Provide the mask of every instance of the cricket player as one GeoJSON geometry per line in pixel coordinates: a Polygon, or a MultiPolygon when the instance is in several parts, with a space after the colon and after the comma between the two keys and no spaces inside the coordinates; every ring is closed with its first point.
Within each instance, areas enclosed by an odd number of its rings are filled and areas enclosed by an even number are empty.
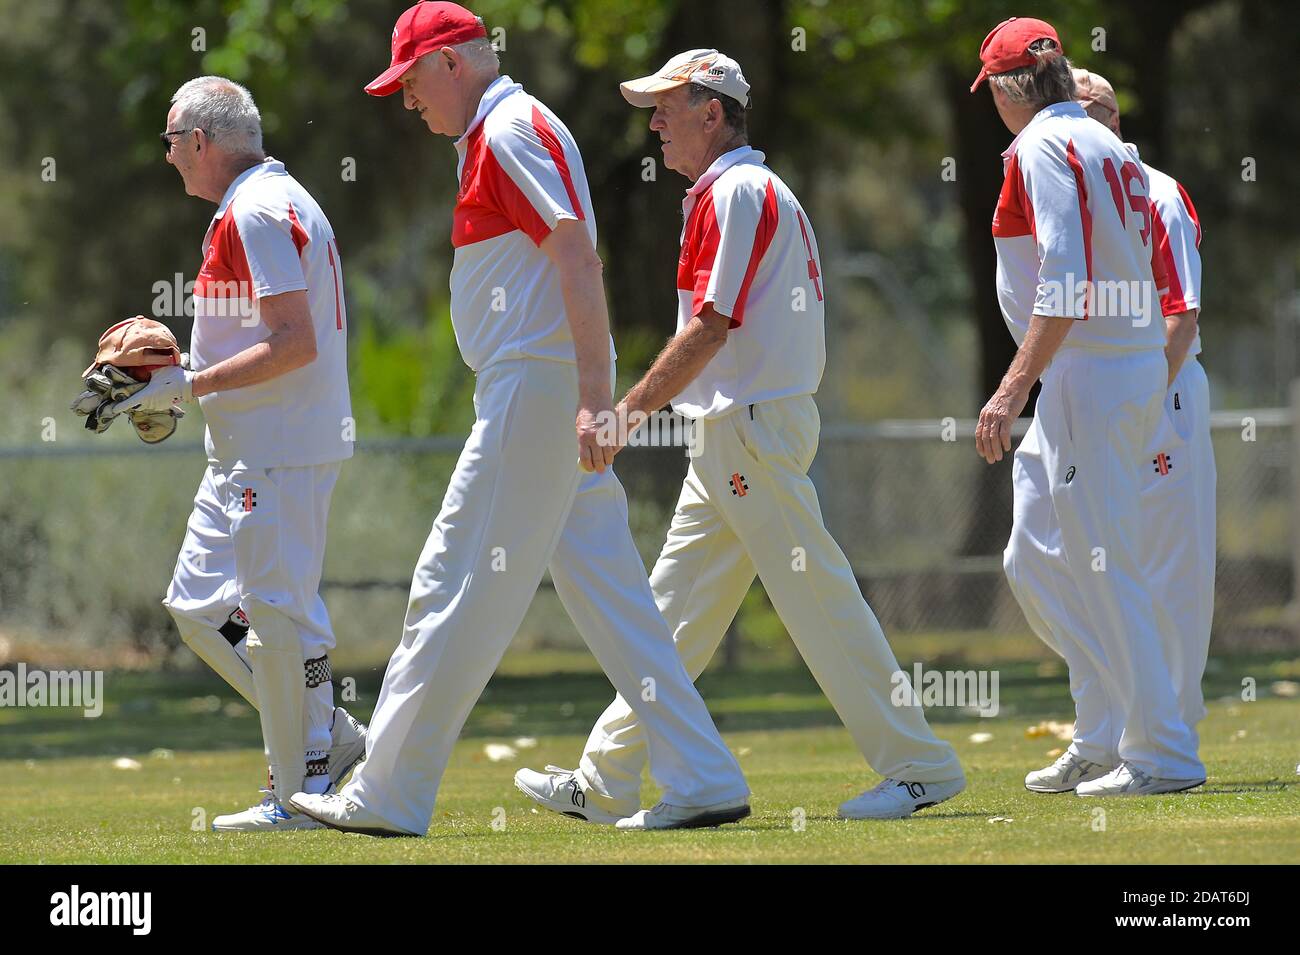
{"type": "MultiPolygon", "coordinates": [[[[665,545],[651,575],[651,585],[692,679],[704,671],[757,574],[807,664],[868,762],[885,780],[838,809],[843,818],[900,818],[958,795],[966,782],[953,748],[932,735],[919,705],[894,706],[890,696],[899,667],[842,551],[824,526],[814,486],[807,473],[818,446],[820,422],[814,398],[825,365],[824,288],[813,225],[794,195],[748,142],[745,115],[750,90],[737,61],[708,48],[675,55],[657,74],[621,84],[622,95],[634,106],[654,109],[649,125],[661,138],[664,164],[689,178],[676,286],[679,305],[676,335],[616,410],[623,421],[656,411],[668,403],[693,422],[695,447],[665,545]]],[[[542,806],[589,821],[613,823],[638,804],[647,733],[631,699],[620,694],[597,720],[576,770],[519,771],[515,784],[542,806]]]]}
{"type": "Polygon", "coordinates": [[[330,224],[313,198],[287,172],[282,163],[264,154],[259,111],[247,89],[223,77],[207,76],[188,81],[174,94],[163,138],[167,161],[179,171],[187,193],[218,205],[202,246],[203,261],[195,282],[191,370],[175,366],[155,372],[147,386],[119,404],[158,411],[198,398],[205,419],[208,462],[165,602],[185,642],[259,711],[272,783],[261,805],[213,820],[214,830],[279,831],[320,827],[314,820],[288,809],[288,796],[300,790],[324,792],[364,756],[365,728],[333,704],[329,654],[336,641],[319,591],[330,499],[342,462],[352,455],[346,355],[346,312],[338,247],[330,224]]]}
{"type": "Polygon", "coordinates": [[[629,529],[625,495],[610,466],[616,449],[597,423],[612,416],[613,355],[590,195],[578,147],[560,118],[500,70],[482,20],[454,2],[420,2],[400,15],[393,33],[391,66],[365,88],[376,97],[399,92],[432,133],[456,138],[459,184],[452,226],[451,314],[461,354],[476,374],[476,419],[415,572],[403,638],[391,658],[371,726],[366,761],[338,795],[295,795],[292,805],[340,830],[382,835],[419,835],[428,830],[440,781],[459,731],[514,635],[547,567],[569,615],[616,689],[633,699],[647,729],[650,770],[664,792],[661,804],[626,821],[629,829],[713,826],[749,815],[748,787],[676,654],[669,628],[658,611],[629,529]]]}
{"type": "MultiPolygon", "coordinates": [[[[1199,248],[1201,229],[1194,205],[1181,183],[1146,163],[1141,163],[1149,184],[1153,246],[1166,271],[1167,287],[1160,296],[1166,327],[1166,355],[1172,380],[1164,400],[1164,417],[1146,457],[1150,459],[1141,499],[1146,518],[1144,546],[1159,630],[1183,720],[1193,733],[1205,713],[1201,684],[1210,642],[1215,578],[1215,466],[1209,421],[1209,390],[1206,375],[1196,356],[1202,351],[1198,324],[1201,274],[1199,248]]],[[[1119,106],[1112,86],[1100,75],[1075,69],[1076,99],[1089,115],[1120,137],[1119,106]]],[[[1111,739],[1095,741],[1109,751],[1108,765],[1117,764],[1118,728],[1122,726],[1122,713],[1110,714],[1111,739]]],[[[1053,792],[1057,773],[1044,773],[1030,787],[1053,792]]],[[[1102,693],[1095,671],[1078,680],[1087,692],[1102,693]]],[[[1083,725],[1080,719],[1075,732],[1085,739],[1093,739],[1098,728],[1083,725]]],[[[1137,159],[1136,146],[1124,144],[1137,159]]],[[[1061,760],[1077,759],[1068,752],[1061,760]]],[[[1081,715],[1096,711],[1089,705],[1081,715]]]]}
{"type": "Polygon", "coordinates": [[[1148,486],[1152,447],[1165,417],[1162,401],[1177,370],[1166,357],[1166,323],[1159,321],[1163,264],[1157,255],[1147,175],[1129,150],[1075,101],[1075,82],[1058,36],[1050,24],[1031,18],[1010,18],[990,32],[980,50],[982,65],[971,92],[988,79],[999,114],[1015,138],[1004,154],[1005,178],[991,227],[998,255],[997,289],[1004,317],[1020,348],[1002,382],[979,416],[976,449],[991,464],[1011,450],[1010,428],[1040,377],[1042,386],[1031,428],[1014,455],[1014,526],[1003,558],[1008,580],[1034,631],[1066,659],[1081,727],[1062,759],[1025,780],[1031,790],[1073,791],[1082,796],[1143,795],[1184,790],[1205,782],[1194,735],[1183,718],[1164,650],[1145,548],[1143,492],[1148,486]]]}

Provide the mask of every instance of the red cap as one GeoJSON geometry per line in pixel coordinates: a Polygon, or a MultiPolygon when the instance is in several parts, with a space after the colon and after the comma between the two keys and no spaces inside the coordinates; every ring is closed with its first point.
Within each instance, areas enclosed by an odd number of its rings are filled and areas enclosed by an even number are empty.
{"type": "Polygon", "coordinates": [[[981,70],[970,88],[972,93],[983,83],[987,76],[1006,72],[1036,63],[1034,56],[1028,52],[1028,47],[1035,41],[1046,38],[1052,39],[1060,49],[1061,44],[1054,28],[1048,23],[1039,19],[1012,17],[997,25],[986,37],[980,47],[981,70]]]}
{"type": "Polygon", "coordinates": [[[375,96],[387,96],[401,89],[401,76],[424,54],[479,38],[487,38],[487,32],[482,23],[467,9],[455,3],[423,0],[405,11],[398,19],[392,34],[391,66],[365,87],[365,92],[375,96]]]}

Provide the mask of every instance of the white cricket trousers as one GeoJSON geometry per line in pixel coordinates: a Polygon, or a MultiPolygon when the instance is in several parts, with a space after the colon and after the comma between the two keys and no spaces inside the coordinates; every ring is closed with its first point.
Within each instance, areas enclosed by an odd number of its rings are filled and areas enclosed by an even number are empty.
{"type": "Polygon", "coordinates": [[[1033,631],[1067,661],[1076,711],[1075,750],[1085,759],[1112,766],[1123,760],[1155,777],[1179,779],[1204,778],[1195,735],[1182,716],[1158,616],[1151,563],[1148,491],[1150,487],[1156,436],[1161,432],[1168,370],[1162,349],[1130,352],[1063,346],[1045,372],[1032,426],[1015,453],[1013,528],[1003,559],[1008,581],[1033,631]]]}
{"type": "Polygon", "coordinates": [[[390,661],[370,727],[366,759],[344,789],[345,796],[404,831],[424,834],[430,824],[439,784],[461,728],[521,623],[548,563],[558,593],[577,628],[615,688],[632,699],[647,726],[650,770],[671,804],[699,806],[745,797],[749,792],[738,764],[726,747],[676,653],[669,630],[657,610],[627,523],[626,499],[613,471],[581,478],[573,423],[577,401],[577,371],[573,364],[533,359],[500,361],[479,372],[475,392],[477,420],[460,457],[414,575],[403,636],[390,661]]]}
{"type": "MultiPolygon", "coordinates": [[[[309,466],[262,469],[224,469],[210,464],[200,484],[170,586],[163,602],[176,619],[184,639],[212,663],[212,653],[219,652],[230,659],[216,669],[250,701],[255,695],[247,653],[248,620],[240,609],[241,601],[253,597],[281,611],[297,628],[305,661],[325,656],[335,647],[335,637],[325,605],[319,594],[331,496],[340,472],[341,461],[309,466]]],[[[333,712],[333,685],[327,680],[307,688],[304,721],[306,760],[320,768],[330,747],[333,712]]]]}
{"type": "MultiPolygon", "coordinates": [[[[692,459],[664,546],[651,575],[651,586],[689,675],[694,679],[707,667],[757,573],[801,655],[871,767],[883,775],[911,781],[930,782],[959,778],[963,773],[953,748],[933,735],[919,706],[896,706],[891,702],[892,678],[900,670],[878,622],[863,597],[848,560],[823,524],[816,490],[807,473],[817,449],[821,424],[813,397],[798,396],[745,406],[724,417],[697,420],[692,459]]],[[[589,736],[578,771],[586,795],[607,810],[623,815],[636,809],[648,748],[645,727],[622,694],[603,712],[589,736]]]]}
{"type": "Polygon", "coordinates": [[[1184,723],[1193,731],[1206,714],[1201,686],[1211,638],[1216,572],[1216,469],[1210,426],[1210,399],[1207,375],[1195,357],[1187,358],[1164,399],[1164,416],[1152,447],[1144,460],[1146,483],[1142,497],[1147,523],[1147,566],[1155,599],[1157,621],[1184,723]],[[1159,455],[1165,454],[1163,469],[1159,455]]]}

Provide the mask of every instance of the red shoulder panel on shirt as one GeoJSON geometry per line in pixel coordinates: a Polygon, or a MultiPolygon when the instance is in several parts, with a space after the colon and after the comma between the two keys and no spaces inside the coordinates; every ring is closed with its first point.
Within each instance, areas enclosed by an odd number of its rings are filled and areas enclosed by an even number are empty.
{"type": "Polygon", "coordinates": [[[237,228],[232,202],[214,225],[210,243],[195,281],[194,296],[202,298],[253,298],[253,283],[241,237],[237,228]]]}
{"type": "Polygon", "coordinates": [[[679,258],[677,283],[679,290],[693,291],[692,315],[698,315],[703,305],[705,295],[720,241],[720,233],[714,207],[712,186],[698,197],[695,205],[692,209],[686,228],[681,257],[679,258]]]}
{"type": "Polygon", "coordinates": [[[1034,222],[1032,205],[1026,193],[1017,155],[1013,153],[1008,163],[992,223],[992,235],[1001,238],[1010,238],[1034,234],[1034,222]]]}
{"type": "Polygon", "coordinates": [[[466,246],[518,230],[523,232],[538,246],[550,233],[550,227],[502,167],[487,142],[481,125],[470,135],[453,220],[452,244],[456,247],[466,246]]]}

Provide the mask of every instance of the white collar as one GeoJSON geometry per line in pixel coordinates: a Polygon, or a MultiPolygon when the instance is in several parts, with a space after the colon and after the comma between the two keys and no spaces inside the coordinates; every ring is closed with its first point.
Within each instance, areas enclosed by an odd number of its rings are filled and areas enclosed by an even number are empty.
{"type": "Polygon", "coordinates": [[[716,158],[704,173],[687,190],[688,199],[698,195],[704,191],[725,171],[735,165],[744,163],[755,164],[763,164],[766,155],[746,144],[722,154],[716,158]]]}
{"type": "Polygon", "coordinates": [[[259,175],[272,175],[285,174],[286,170],[283,163],[272,157],[268,156],[259,162],[254,164],[239,174],[229,185],[222,198],[214,215],[214,220],[223,216],[239,188],[246,182],[259,175]]]}
{"type": "Polygon", "coordinates": [[[463,134],[456,140],[454,144],[458,150],[463,149],[466,142],[471,133],[481,124],[489,112],[505,97],[515,92],[523,89],[522,85],[514,82],[508,75],[501,75],[490,84],[483,93],[474,116],[463,134]]]}
{"type": "Polygon", "coordinates": [[[1071,100],[1049,105],[1036,113],[1002,154],[1002,158],[1008,159],[1013,155],[1020,140],[1030,129],[1034,124],[1045,118],[1061,115],[1073,115],[1087,119],[1087,114],[1084,108],[1078,103],[1071,100]]]}

